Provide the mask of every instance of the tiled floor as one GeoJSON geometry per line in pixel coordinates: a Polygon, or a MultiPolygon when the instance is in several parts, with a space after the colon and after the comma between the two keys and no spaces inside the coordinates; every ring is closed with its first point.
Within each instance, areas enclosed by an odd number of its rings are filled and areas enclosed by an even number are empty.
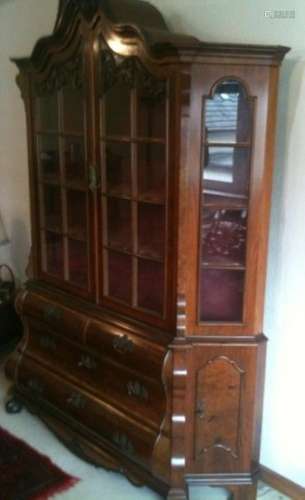
{"type": "MultiPolygon", "coordinates": [[[[137,488],[132,485],[121,475],[91,466],[70,453],[44,425],[39,419],[24,410],[19,415],[7,415],[4,409],[4,402],[6,393],[9,386],[0,369],[0,425],[27,442],[42,453],[47,455],[60,467],[72,475],[82,479],[75,487],[62,494],[55,496],[53,500],[160,500],[160,496],[147,488],[137,488]]],[[[226,491],[214,488],[197,489],[191,491],[190,500],[223,500],[228,498],[226,491]]],[[[265,500],[290,500],[286,497],[261,483],[259,487],[258,499],[265,500]]]]}

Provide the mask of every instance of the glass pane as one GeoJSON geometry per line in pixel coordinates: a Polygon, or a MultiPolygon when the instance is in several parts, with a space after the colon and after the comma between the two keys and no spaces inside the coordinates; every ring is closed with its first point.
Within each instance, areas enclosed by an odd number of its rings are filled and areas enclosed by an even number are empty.
{"type": "Polygon", "coordinates": [[[247,216],[247,210],[209,210],[205,209],[203,215],[202,253],[202,264],[216,264],[236,266],[245,266],[246,248],[247,216]]]}
{"type": "Polygon", "coordinates": [[[38,159],[40,166],[40,173],[42,178],[51,180],[58,181],[60,172],[59,161],[59,141],[57,135],[44,135],[38,137],[38,159]]]}
{"type": "Polygon", "coordinates": [[[37,98],[35,102],[36,120],[36,129],[44,131],[57,131],[59,127],[58,108],[58,101],[57,94],[38,98],[37,98]]]}
{"type": "Polygon", "coordinates": [[[138,208],[138,254],[161,259],[164,257],[165,244],[165,210],[163,206],[139,203],[138,208]]]}
{"type": "Polygon", "coordinates": [[[107,204],[108,238],[108,245],[114,248],[117,248],[124,251],[132,251],[132,243],[131,202],[119,199],[109,199],[107,204]]]}
{"type": "Polygon", "coordinates": [[[139,307],[149,310],[162,315],[164,307],[164,266],[160,263],[139,259],[138,262],[138,303],[139,307]]]}
{"type": "Polygon", "coordinates": [[[84,105],[82,91],[81,89],[76,89],[72,87],[65,87],[63,90],[63,120],[64,132],[73,132],[82,133],[84,129],[84,105]]]}
{"type": "Polygon", "coordinates": [[[210,143],[230,143],[234,144],[240,142],[249,142],[251,133],[251,124],[252,105],[248,100],[245,92],[242,86],[238,81],[228,80],[221,83],[217,88],[213,98],[205,100],[205,140],[210,143]]]}
{"type": "Polygon", "coordinates": [[[115,252],[107,252],[108,260],[108,292],[109,296],[113,297],[122,301],[129,303],[131,303],[132,299],[132,257],[122,254],[115,252]]]}
{"type": "Polygon", "coordinates": [[[203,174],[204,182],[204,189],[209,190],[212,195],[215,191],[224,195],[228,194],[242,196],[246,198],[249,190],[250,174],[250,152],[249,148],[241,148],[221,146],[205,147],[204,170],[203,174]]]}
{"type": "Polygon", "coordinates": [[[165,146],[161,144],[138,144],[138,185],[139,197],[146,200],[161,202],[165,200],[166,178],[166,167],[165,146]]]}
{"type": "Polygon", "coordinates": [[[46,185],[43,186],[44,208],[44,221],[43,225],[48,229],[58,232],[62,232],[62,213],[61,190],[59,187],[46,185]]]}
{"type": "Polygon", "coordinates": [[[73,182],[84,181],[85,177],[85,155],[84,140],[81,138],[73,137],[69,137],[64,140],[64,150],[65,168],[66,180],[69,182],[73,182]]]}
{"type": "Polygon", "coordinates": [[[78,240],[87,240],[87,194],[83,192],[74,190],[67,190],[67,208],[68,228],[68,232],[69,236],[78,240]]]}
{"type": "Polygon", "coordinates": [[[130,91],[128,87],[120,83],[118,83],[106,92],[105,101],[105,133],[109,136],[117,135],[126,136],[130,136],[131,132],[130,96],[130,91]]]}
{"type": "Polygon", "coordinates": [[[130,196],[131,192],[131,148],[130,144],[120,143],[107,143],[106,148],[106,172],[107,192],[112,194],[130,196]]]}
{"type": "Polygon", "coordinates": [[[242,321],[243,312],[244,272],[245,271],[208,269],[201,269],[201,276],[200,299],[200,321],[238,322],[242,321]]]}
{"type": "Polygon", "coordinates": [[[166,129],[166,101],[164,96],[155,97],[147,94],[139,89],[138,116],[138,126],[137,135],[138,137],[161,138],[165,139],[166,129]]]}
{"type": "Polygon", "coordinates": [[[44,240],[43,247],[43,270],[48,273],[59,277],[63,277],[64,265],[63,240],[63,236],[50,232],[45,232],[43,239],[44,240]]]}
{"type": "Polygon", "coordinates": [[[88,266],[87,245],[85,242],[68,239],[69,257],[69,281],[74,284],[83,288],[87,288],[88,284],[88,266]]]}

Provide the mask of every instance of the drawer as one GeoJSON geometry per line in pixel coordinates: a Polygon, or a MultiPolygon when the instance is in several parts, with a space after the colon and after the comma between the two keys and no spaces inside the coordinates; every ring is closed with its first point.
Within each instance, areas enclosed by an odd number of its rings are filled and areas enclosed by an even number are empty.
{"type": "Polygon", "coordinates": [[[61,305],[54,301],[45,298],[36,293],[28,292],[22,292],[17,300],[17,308],[23,315],[27,315],[42,321],[46,324],[69,337],[70,338],[82,342],[84,329],[88,320],[86,316],[81,314],[76,311],[61,305]]]}
{"type": "Polygon", "coordinates": [[[99,352],[118,363],[122,365],[130,367],[141,373],[153,378],[156,377],[161,378],[163,364],[167,349],[164,347],[133,334],[131,330],[125,329],[99,321],[91,321],[88,326],[86,333],[86,344],[95,351],[99,352]]]}
{"type": "Polygon", "coordinates": [[[159,429],[165,410],[166,402],[160,373],[159,380],[153,380],[123,366],[111,362],[106,358],[104,359],[87,350],[82,346],[74,344],[46,329],[44,324],[31,320],[28,322],[29,334],[26,352],[32,357],[36,359],[54,371],[59,373],[86,388],[89,392],[94,393],[102,399],[130,414],[141,421],[145,421],[151,428],[159,429]]]}
{"type": "Polygon", "coordinates": [[[76,426],[83,426],[97,437],[104,440],[112,447],[119,450],[130,459],[148,468],[155,442],[159,434],[151,430],[142,424],[138,424],[133,420],[88,393],[84,390],[47,370],[30,358],[24,357],[18,371],[17,384],[18,390],[36,405],[45,406],[48,412],[53,409],[62,418],[76,426]]]}

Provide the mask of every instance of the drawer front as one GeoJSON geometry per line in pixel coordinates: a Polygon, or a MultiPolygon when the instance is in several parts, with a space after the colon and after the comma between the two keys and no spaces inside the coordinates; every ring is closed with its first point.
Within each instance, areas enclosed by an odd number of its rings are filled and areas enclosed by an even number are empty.
{"type": "Polygon", "coordinates": [[[145,377],[137,372],[110,362],[105,358],[100,357],[78,345],[72,343],[46,329],[42,323],[29,320],[29,337],[27,347],[27,354],[38,360],[56,372],[60,373],[98,396],[112,405],[125,411],[154,428],[159,429],[165,410],[166,401],[160,374],[159,382],[145,377]]]}
{"type": "Polygon", "coordinates": [[[75,385],[48,371],[30,358],[24,357],[18,371],[17,388],[36,403],[40,403],[51,406],[64,417],[73,418],[75,425],[80,424],[111,445],[136,462],[148,467],[158,433],[151,430],[143,425],[137,423],[75,385]]]}
{"type": "Polygon", "coordinates": [[[22,314],[38,319],[51,327],[75,340],[82,342],[87,321],[87,317],[73,310],[63,306],[54,301],[44,298],[38,294],[29,292],[23,294],[17,300],[17,306],[22,314]]]}
{"type": "Polygon", "coordinates": [[[166,348],[150,342],[136,335],[133,335],[132,331],[128,331],[97,321],[91,321],[88,326],[86,340],[87,345],[96,351],[122,365],[128,366],[149,377],[160,377],[166,352],[166,348]]]}

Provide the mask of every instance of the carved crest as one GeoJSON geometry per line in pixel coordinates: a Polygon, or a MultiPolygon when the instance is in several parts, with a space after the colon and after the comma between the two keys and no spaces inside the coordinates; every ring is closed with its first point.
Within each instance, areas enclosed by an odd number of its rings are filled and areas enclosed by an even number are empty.
{"type": "Polygon", "coordinates": [[[116,82],[120,82],[126,85],[130,88],[140,87],[147,98],[160,99],[166,97],[166,81],[158,78],[151,74],[136,57],[130,57],[126,58],[119,56],[114,56],[110,50],[103,50],[101,56],[101,93],[102,95],[108,91],[116,82]]]}
{"type": "Polygon", "coordinates": [[[63,64],[53,67],[53,68],[47,78],[42,81],[36,81],[35,86],[36,95],[40,97],[52,94],[58,91],[67,85],[68,85],[75,89],[82,89],[83,85],[83,73],[82,56],[78,54],[75,58],[71,59],[63,64]]]}

